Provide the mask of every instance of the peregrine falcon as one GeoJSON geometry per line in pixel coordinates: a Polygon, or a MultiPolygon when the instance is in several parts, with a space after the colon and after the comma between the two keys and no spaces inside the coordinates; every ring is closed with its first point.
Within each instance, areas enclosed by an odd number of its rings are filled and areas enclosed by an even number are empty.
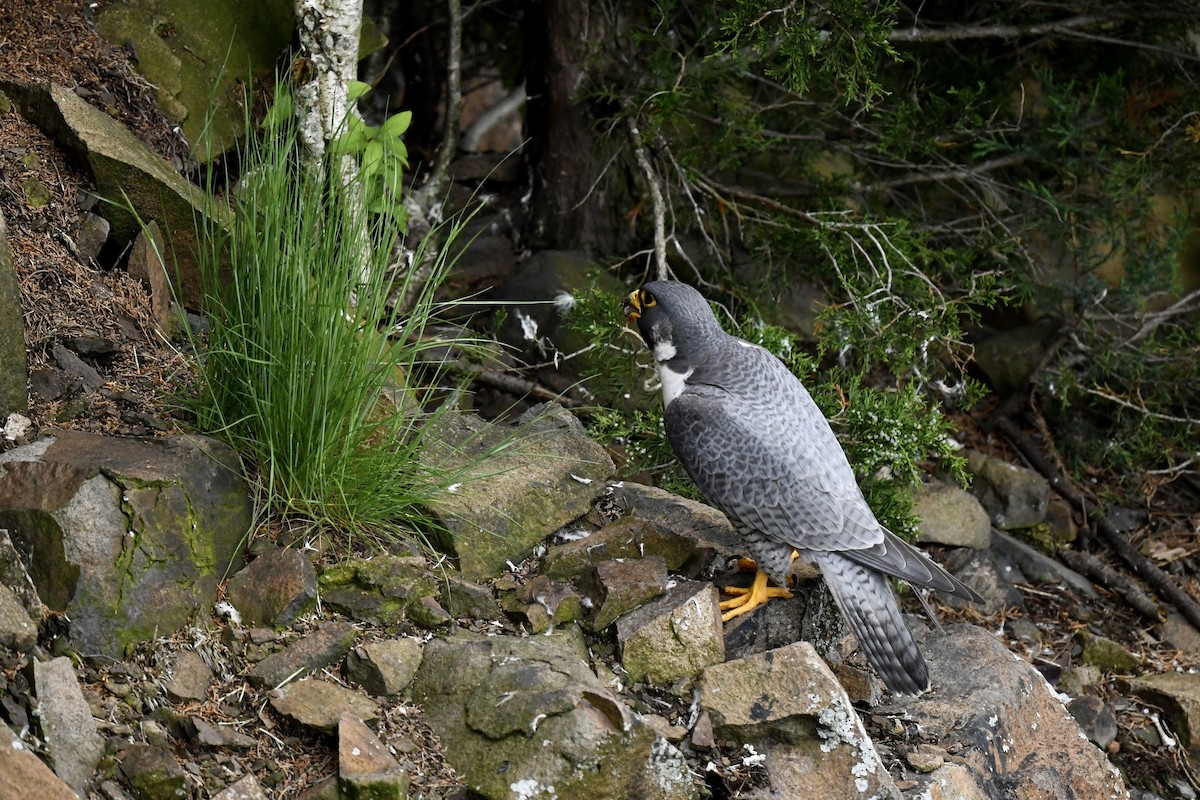
{"type": "Polygon", "coordinates": [[[629,294],[625,311],[628,321],[635,322],[654,359],[661,385],[665,427],[672,449],[703,495],[723,512],[742,536],[758,567],[752,588],[722,605],[725,620],[758,607],[774,596],[789,596],[785,588],[794,552],[819,568],[836,603],[887,688],[898,694],[917,694],[929,688],[928,668],[903,620],[887,575],[978,603],[981,597],[918,550],[881,527],[862,495],[849,462],[829,424],[800,381],[768,350],[725,333],[702,294],[680,282],[654,281],[629,294]]]}

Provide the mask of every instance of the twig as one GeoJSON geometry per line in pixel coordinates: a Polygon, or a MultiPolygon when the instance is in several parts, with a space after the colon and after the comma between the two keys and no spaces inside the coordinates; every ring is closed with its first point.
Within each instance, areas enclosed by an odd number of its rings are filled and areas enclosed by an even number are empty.
{"type": "Polygon", "coordinates": [[[941,28],[896,28],[888,36],[889,42],[908,42],[931,43],[984,38],[1014,38],[1067,32],[1081,28],[1094,27],[1121,20],[1119,16],[1105,15],[1103,16],[1081,16],[1029,25],[964,25],[941,28]]]}
{"type": "Polygon", "coordinates": [[[1095,582],[1116,591],[1131,607],[1144,616],[1160,623],[1164,617],[1162,611],[1157,604],[1138,587],[1121,574],[1104,564],[1094,555],[1067,548],[1058,550],[1057,556],[1070,568],[1087,576],[1095,582]]]}
{"type": "Polygon", "coordinates": [[[1023,455],[1029,463],[1045,477],[1056,491],[1082,513],[1092,529],[1098,532],[1114,550],[1156,593],[1174,606],[1194,626],[1200,627],[1200,605],[1167,575],[1137,550],[1079,490],[1061,472],[1054,468],[1044,456],[1010,419],[1002,418],[996,423],[997,427],[1023,455]]]}
{"type": "Polygon", "coordinates": [[[1190,425],[1200,425],[1200,420],[1187,417],[1179,417],[1152,411],[1144,406],[1124,399],[1116,395],[1094,388],[1088,387],[1085,391],[1089,394],[1100,397],[1121,406],[1135,411],[1151,418],[1169,422],[1183,423],[1190,425]]]}
{"type": "Polygon", "coordinates": [[[655,271],[657,280],[667,280],[669,276],[666,257],[665,213],[665,205],[660,184],[645,149],[640,140],[641,135],[634,117],[631,113],[625,118],[630,135],[635,158],[644,175],[651,198],[653,211],[655,271]]]}
{"type": "Polygon", "coordinates": [[[582,407],[584,403],[552,390],[534,382],[509,373],[485,368],[468,362],[456,361],[444,364],[454,371],[470,377],[472,381],[511,394],[519,396],[533,395],[543,400],[555,402],[567,408],[582,407]]]}

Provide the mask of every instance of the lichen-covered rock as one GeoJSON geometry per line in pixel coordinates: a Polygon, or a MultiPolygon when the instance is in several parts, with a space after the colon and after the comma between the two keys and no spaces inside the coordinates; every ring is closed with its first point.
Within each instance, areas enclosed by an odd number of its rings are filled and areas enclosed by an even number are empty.
{"type": "Polygon", "coordinates": [[[392,627],[407,619],[425,627],[433,627],[446,621],[445,611],[439,616],[430,613],[429,599],[435,602],[439,589],[424,560],[414,556],[396,556],[384,554],[368,559],[349,559],[327,569],[319,578],[322,603],[351,617],[385,627],[392,627]]]}
{"type": "MultiPolygon", "coordinates": [[[[789,796],[826,800],[847,800],[851,798],[899,798],[899,793],[879,757],[844,689],[808,642],[798,643],[706,668],[699,683],[699,707],[710,715],[717,735],[751,747],[751,752],[762,756],[772,785],[788,787],[789,796]]],[[[755,796],[772,797],[768,789],[755,796]]]]}
{"type": "Polygon", "coordinates": [[[617,631],[622,663],[630,682],[650,681],[657,684],[669,684],[681,678],[696,677],[703,668],[724,661],[725,651],[718,591],[709,583],[681,582],[662,596],[617,620],[617,631]]]}
{"type": "Polygon", "coordinates": [[[559,634],[519,639],[462,635],[429,641],[413,689],[413,699],[422,705],[426,719],[444,744],[447,758],[472,791],[487,798],[588,797],[594,800],[635,798],[650,800],[698,796],[683,755],[659,735],[596,678],[586,661],[581,639],[571,635],[559,634]]]}
{"type": "Polygon", "coordinates": [[[438,469],[456,476],[431,507],[452,537],[447,544],[458,558],[463,578],[478,583],[505,572],[509,563],[523,561],[551,533],[589,511],[591,504],[615,468],[605,450],[585,435],[571,415],[558,407],[542,408],[542,414],[516,428],[490,425],[476,415],[450,415],[441,420],[424,457],[438,469]]]}
{"type": "Polygon", "coordinates": [[[132,645],[181,627],[200,609],[208,609],[215,599],[215,588],[239,554],[253,517],[248,487],[240,475],[238,458],[230,447],[202,435],[155,438],[113,437],[61,430],[54,435],[0,455],[0,527],[9,529],[14,545],[30,560],[29,573],[45,606],[67,615],[72,644],[81,652],[118,658],[132,645]]]}
{"type": "Polygon", "coordinates": [[[926,741],[957,743],[956,761],[964,765],[987,796],[1029,800],[1051,797],[1128,800],[1129,795],[1120,773],[1087,738],[1039,672],[1006,649],[990,632],[971,626],[955,624],[942,633],[929,635],[922,644],[934,690],[905,703],[906,716],[918,724],[926,741]]]}
{"type": "Polygon", "coordinates": [[[192,159],[201,160],[213,159],[239,142],[246,117],[241,92],[245,79],[269,76],[281,51],[289,45],[294,25],[292,3],[285,0],[264,0],[250,4],[236,0],[195,0],[184,4],[168,0],[130,0],[105,7],[96,22],[96,29],[116,46],[136,48],[135,64],[157,89],[156,96],[163,109],[180,124],[187,140],[192,146],[192,159]]]}

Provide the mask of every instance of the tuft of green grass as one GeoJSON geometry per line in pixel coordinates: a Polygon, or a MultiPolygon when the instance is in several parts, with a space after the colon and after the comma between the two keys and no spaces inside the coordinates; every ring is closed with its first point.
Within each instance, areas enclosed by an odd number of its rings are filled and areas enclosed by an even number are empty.
{"type": "MultiPolygon", "coordinates": [[[[229,440],[252,464],[260,489],[260,508],[313,528],[329,530],[379,546],[409,536],[431,522],[426,507],[431,496],[456,478],[423,465],[420,456],[441,411],[423,412],[423,377],[430,382],[428,352],[448,345],[421,335],[439,311],[432,295],[448,265],[441,257],[431,279],[419,288],[412,309],[400,315],[388,301],[389,296],[406,296],[411,274],[392,276],[387,267],[403,214],[364,214],[334,169],[315,169],[301,159],[294,126],[286,120],[267,126],[258,141],[243,146],[244,175],[236,186],[209,187],[209,200],[230,205],[227,225],[201,223],[201,256],[205,309],[212,326],[202,349],[201,387],[193,402],[199,427],[229,440]]],[[[462,228],[461,221],[451,223],[446,238],[452,241],[462,228]]]]}

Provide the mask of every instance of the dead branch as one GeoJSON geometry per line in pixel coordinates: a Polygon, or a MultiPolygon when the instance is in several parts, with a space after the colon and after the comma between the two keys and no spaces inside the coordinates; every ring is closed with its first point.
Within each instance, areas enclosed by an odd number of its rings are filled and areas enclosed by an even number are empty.
{"type": "Polygon", "coordinates": [[[635,158],[644,176],[651,198],[654,228],[654,242],[655,274],[657,280],[667,280],[669,276],[666,257],[665,204],[658,177],[641,142],[641,136],[634,115],[630,114],[625,117],[635,158]]]}
{"type": "Polygon", "coordinates": [[[1200,605],[1167,575],[1136,549],[1108,520],[1067,478],[1065,474],[1056,469],[1009,418],[1000,418],[995,425],[1021,453],[1030,464],[1048,480],[1053,488],[1084,516],[1092,529],[1098,532],[1113,549],[1157,594],[1176,608],[1194,626],[1200,627],[1200,605]]]}
{"type": "Polygon", "coordinates": [[[1096,583],[1107,587],[1118,593],[1130,607],[1147,618],[1159,622],[1163,621],[1164,615],[1161,608],[1137,586],[1121,574],[1104,564],[1095,555],[1067,548],[1058,550],[1057,555],[1066,565],[1089,578],[1096,583]]]}

